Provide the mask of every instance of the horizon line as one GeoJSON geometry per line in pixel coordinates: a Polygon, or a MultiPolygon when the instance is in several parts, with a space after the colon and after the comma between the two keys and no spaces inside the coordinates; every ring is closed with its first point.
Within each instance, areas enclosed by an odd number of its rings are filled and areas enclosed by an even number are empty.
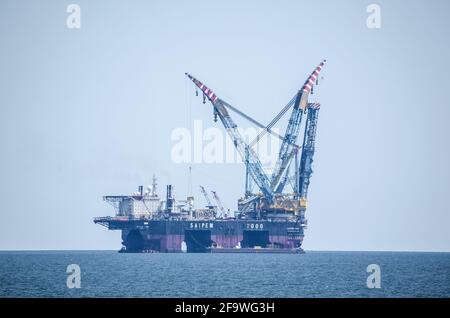
{"type": "MultiPolygon", "coordinates": [[[[384,253],[450,253],[450,250],[389,250],[345,250],[309,249],[305,249],[304,252],[362,252],[377,253],[375,252],[384,253]]],[[[0,253],[3,252],[111,252],[109,251],[115,252],[119,251],[115,249],[0,249],[0,253]]],[[[188,253],[168,253],[171,254],[190,254],[188,253]]],[[[145,253],[129,253],[132,254],[147,254],[145,253]]],[[[156,253],[159,254],[167,254],[165,253],[156,253]]]]}

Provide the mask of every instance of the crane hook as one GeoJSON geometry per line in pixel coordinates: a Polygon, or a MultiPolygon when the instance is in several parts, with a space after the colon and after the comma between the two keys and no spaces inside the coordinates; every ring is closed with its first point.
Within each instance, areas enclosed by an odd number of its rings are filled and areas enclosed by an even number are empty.
{"type": "Polygon", "coordinates": [[[198,89],[196,87],[195,93],[197,97],[198,95],[198,89]]]}
{"type": "Polygon", "coordinates": [[[206,97],[204,93],[203,95],[203,104],[207,103],[206,102],[206,97]]]}

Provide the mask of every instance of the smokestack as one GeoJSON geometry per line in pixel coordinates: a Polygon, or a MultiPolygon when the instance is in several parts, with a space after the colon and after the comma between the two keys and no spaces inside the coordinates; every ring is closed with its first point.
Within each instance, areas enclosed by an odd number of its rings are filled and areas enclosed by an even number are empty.
{"type": "Polygon", "coordinates": [[[141,184],[138,188],[138,191],[142,197],[143,194],[143,187],[141,184]]]}
{"type": "Polygon", "coordinates": [[[173,189],[172,185],[167,185],[166,200],[166,207],[169,212],[172,212],[173,210],[174,201],[172,193],[172,189],[173,189]]]}

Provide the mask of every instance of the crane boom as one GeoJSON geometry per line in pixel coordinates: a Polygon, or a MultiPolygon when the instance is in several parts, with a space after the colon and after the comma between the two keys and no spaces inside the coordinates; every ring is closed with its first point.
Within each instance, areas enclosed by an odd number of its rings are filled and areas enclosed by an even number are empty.
{"type": "Polygon", "coordinates": [[[246,161],[249,172],[253,179],[260,189],[269,203],[273,203],[273,193],[271,189],[270,181],[263,169],[260,160],[254,151],[246,144],[237,128],[237,126],[232,119],[227,110],[224,102],[216,96],[214,92],[201,82],[189,74],[185,73],[188,78],[192,80],[197,87],[198,87],[213,105],[215,114],[217,114],[225,128],[225,129],[231,138],[236,149],[244,162],[246,161]]]}
{"type": "Polygon", "coordinates": [[[284,139],[280,148],[277,163],[272,176],[271,185],[272,190],[275,192],[279,189],[278,186],[290,162],[293,147],[291,147],[291,144],[295,143],[298,135],[303,112],[301,108],[300,109],[300,104],[302,97],[301,91],[299,91],[297,95],[290,119],[289,120],[284,139]]]}
{"type": "MultiPolygon", "coordinates": [[[[303,114],[308,112],[304,138],[303,146],[314,144],[314,138],[311,131],[315,131],[315,124],[317,120],[318,107],[312,107],[308,100],[309,94],[313,92],[313,88],[326,61],[324,59],[308,77],[301,88],[294,97],[269,124],[265,126],[221,99],[209,88],[201,82],[186,72],[185,75],[203,92],[203,103],[208,99],[213,106],[215,120],[219,117],[225,129],[246,166],[246,195],[250,195],[248,188],[248,176],[249,174],[261,191],[267,203],[271,206],[290,180],[289,172],[292,159],[297,158],[301,148],[296,144],[300,131],[303,114]],[[271,177],[266,174],[258,157],[252,147],[265,132],[273,134],[282,140],[275,168],[271,177]],[[227,110],[233,111],[264,130],[249,144],[245,142],[227,110]],[[271,128],[292,106],[292,111],[285,133],[283,137],[273,132],[271,128]]],[[[312,172],[310,168],[314,147],[310,147],[301,153],[300,168],[296,162],[294,171],[297,175],[296,180],[295,190],[302,198],[306,196],[310,176],[312,172]]]]}
{"type": "Polygon", "coordinates": [[[200,186],[199,186],[202,193],[205,198],[206,201],[208,205],[208,208],[213,208],[214,206],[211,201],[205,189],[201,184],[200,186]]]}
{"type": "Polygon", "coordinates": [[[219,209],[222,215],[222,217],[225,216],[226,212],[224,207],[223,206],[221,201],[216,191],[211,191],[219,209]]]}
{"type": "Polygon", "coordinates": [[[297,94],[295,102],[282,144],[280,149],[276,166],[272,175],[271,184],[271,188],[273,192],[278,193],[282,192],[285,182],[281,182],[284,174],[293,156],[295,149],[292,145],[295,144],[300,131],[300,126],[302,118],[302,114],[306,111],[308,102],[308,97],[326,61],[324,59],[315,69],[307,79],[301,89],[297,94]]]}
{"type": "Polygon", "coordinates": [[[319,109],[321,104],[315,103],[313,104],[309,104],[308,111],[307,119],[305,127],[305,136],[303,142],[302,150],[302,154],[300,162],[299,175],[299,190],[300,198],[306,202],[308,190],[310,179],[312,172],[312,166],[313,158],[315,147],[315,140],[317,125],[319,109]]]}
{"type": "Polygon", "coordinates": [[[309,187],[307,184],[302,192],[299,186],[301,181],[304,185],[307,177],[309,181],[312,170],[310,172],[310,162],[312,162],[312,157],[314,153],[315,132],[316,130],[318,111],[320,108],[320,103],[308,103],[307,107],[308,109],[308,113],[305,127],[305,131],[302,148],[306,147],[301,154],[303,162],[301,167],[297,162],[297,156],[298,152],[293,154],[296,158],[295,169],[295,175],[291,175],[285,174],[283,178],[278,187],[284,187],[286,183],[291,184],[294,192],[299,194],[303,193],[306,199],[306,193],[305,189],[309,187]],[[300,176],[302,176],[302,180],[300,181],[300,176]],[[300,174],[300,170],[302,171],[300,174]]]}

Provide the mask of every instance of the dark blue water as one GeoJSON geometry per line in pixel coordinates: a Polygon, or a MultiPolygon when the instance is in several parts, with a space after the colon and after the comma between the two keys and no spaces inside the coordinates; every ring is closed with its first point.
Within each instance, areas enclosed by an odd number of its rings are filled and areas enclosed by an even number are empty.
{"type": "Polygon", "coordinates": [[[0,297],[216,297],[450,297],[450,253],[339,252],[308,252],[302,255],[256,254],[120,254],[116,252],[0,252],[0,297]],[[81,269],[81,289],[69,289],[66,284],[67,274],[66,269],[69,264],[78,264],[81,269]],[[365,270],[369,264],[378,264],[381,269],[381,289],[369,289],[366,284],[368,274],[365,270]]]}

